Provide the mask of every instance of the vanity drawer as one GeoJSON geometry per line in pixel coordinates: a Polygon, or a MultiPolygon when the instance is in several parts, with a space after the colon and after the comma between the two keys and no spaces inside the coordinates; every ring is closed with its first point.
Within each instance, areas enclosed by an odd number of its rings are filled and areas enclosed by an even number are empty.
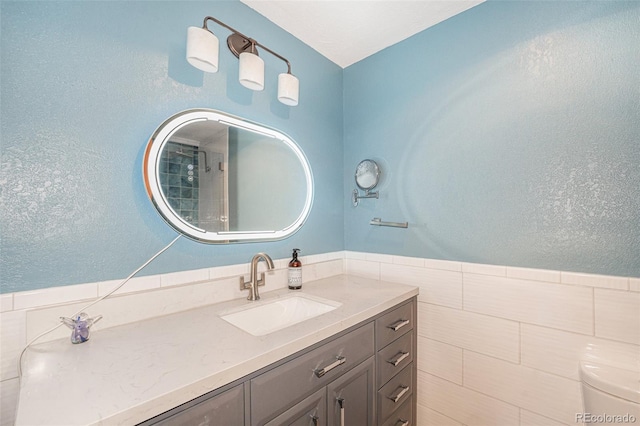
{"type": "Polygon", "coordinates": [[[393,341],[407,332],[413,329],[415,322],[415,316],[414,303],[412,302],[401,306],[386,314],[376,320],[376,345],[378,349],[383,348],[393,341]]]}
{"type": "Polygon", "coordinates": [[[410,401],[414,391],[413,386],[413,362],[407,366],[398,374],[394,377],[378,391],[378,399],[377,397],[378,407],[379,419],[384,421],[402,405],[406,401],[410,401]]]}
{"type": "Polygon", "coordinates": [[[413,408],[412,401],[408,400],[389,417],[384,423],[380,423],[381,426],[415,426],[415,423],[413,419],[413,408]]]}
{"type": "Polygon", "coordinates": [[[261,424],[264,420],[268,420],[274,414],[279,414],[284,408],[296,403],[370,357],[374,354],[374,323],[369,323],[292,360],[281,365],[251,380],[251,408],[252,424],[261,424]]]}
{"type": "Polygon", "coordinates": [[[378,388],[382,386],[414,360],[414,333],[407,333],[378,352],[377,359],[377,372],[378,378],[377,380],[378,388]]]}

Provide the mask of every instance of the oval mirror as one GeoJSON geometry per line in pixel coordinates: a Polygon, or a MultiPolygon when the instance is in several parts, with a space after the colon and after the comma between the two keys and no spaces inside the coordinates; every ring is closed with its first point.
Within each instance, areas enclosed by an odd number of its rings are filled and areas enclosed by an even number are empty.
{"type": "Polygon", "coordinates": [[[161,124],[151,137],[145,151],[143,166],[144,181],[148,195],[164,220],[177,231],[194,240],[209,243],[219,243],[276,240],[288,237],[301,227],[309,214],[313,198],[313,182],[310,166],[303,152],[291,138],[274,129],[214,110],[206,109],[190,109],[174,115],[161,124]]]}

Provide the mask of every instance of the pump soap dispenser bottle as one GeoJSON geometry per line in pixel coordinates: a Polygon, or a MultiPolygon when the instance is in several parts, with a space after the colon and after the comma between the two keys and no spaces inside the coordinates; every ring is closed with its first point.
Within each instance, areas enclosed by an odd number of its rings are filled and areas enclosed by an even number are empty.
{"type": "Polygon", "coordinates": [[[292,290],[297,290],[301,289],[302,285],[302,264],[300,260],[298,260],[298,253],[301,249],[294,248],[292,254],[292,259],[288,265],[288,288],[292,290]]]}

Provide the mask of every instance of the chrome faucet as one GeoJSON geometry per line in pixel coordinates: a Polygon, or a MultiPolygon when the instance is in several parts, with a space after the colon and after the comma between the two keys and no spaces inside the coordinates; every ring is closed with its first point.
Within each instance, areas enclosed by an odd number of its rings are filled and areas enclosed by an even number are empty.
{"type": "Polygon", "coordinates": [[[274,264],[271,258],[266,253],[258,253],[253,258],[251,262],[251,274],[249,282],[245,282],[242,276],[240,278],[240,289],[243,290],[249,289],[249,293],[248,300],[255,301],[260,299],[258,287],[265,285],[265,272],[261,273],[260,279],[257,278],[257,270],[258,264],[261,259],[265,261],[267,265],[267,269],[270,270],[274,269],[274,264]]]}

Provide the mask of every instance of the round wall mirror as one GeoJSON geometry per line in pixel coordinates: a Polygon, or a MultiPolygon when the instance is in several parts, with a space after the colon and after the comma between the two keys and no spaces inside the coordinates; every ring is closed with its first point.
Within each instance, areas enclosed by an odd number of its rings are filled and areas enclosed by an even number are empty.
{"type": "Polygon", "coordinates": [[[365,159],[356,166],[355,179],[358,188],[365,191],[365,195],[359,195],[357,188],[352,193],[352,202],[354,206],[358,206],[360,199],[367,198],[378,198],[380,194],[376,191],[374,192],[370,191],[377,186],[380,178],[380,169],[377,163],[373,160],[369,159],[365,159]]]}
{"type": "Polygon", "coordinates": [[[303,152],[293,140],[280,131],[214,110],[206,109],[191,109],[179,113],[165,120],[152,135],[145,151],[143,170],[146,191],[162,218],[177,231],[194,240],[209,243],[221,243],[276,240],[288,237],[302,226],[309,214],[313,198],[313,181],[310,166],[303,152]]]}
{"type": "Polygon", "coordinates": [[[378,165],[375,161],[368,159],[362,161],[357,165],[355,175],[355,180],[358,187],[363,190],[367,191],[373,189],[378,183],[380,175],[380,170],[378,165]]]}

